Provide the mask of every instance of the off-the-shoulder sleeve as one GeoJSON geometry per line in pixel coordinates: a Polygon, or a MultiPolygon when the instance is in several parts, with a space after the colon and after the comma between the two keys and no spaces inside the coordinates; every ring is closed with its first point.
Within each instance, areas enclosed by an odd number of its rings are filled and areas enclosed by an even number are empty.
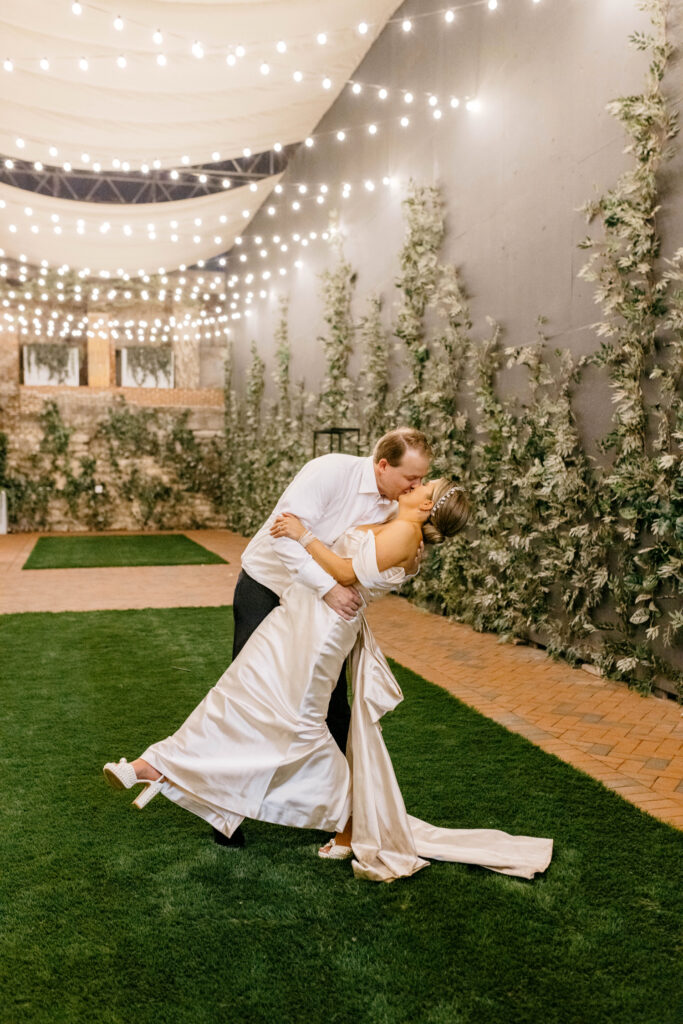
{"type": "Polygon", "coordinates": [[[405,573],[402,568],[392,567],[382,572],[378,569],[376,553],[375,537],[372,531],[368,530],[363,532],[358,548],[352,558],[352,565],[356,576],[360,584],[364,587],[371,590],[388,590],[396,589],[405,579],[405,573]]]}

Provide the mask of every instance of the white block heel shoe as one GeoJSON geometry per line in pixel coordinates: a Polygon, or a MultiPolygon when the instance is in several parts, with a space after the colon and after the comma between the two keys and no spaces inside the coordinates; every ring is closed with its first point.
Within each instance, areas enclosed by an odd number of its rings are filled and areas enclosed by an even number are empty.
{"type": "Polygon", "coordinates": [[[318,850],[318,857],[325,859],[347,859],[351,857],[353,853],[351,846],[339,845],[334,837],[318,850]]]}
{"type": "Polygon", "coordinates": [[[137,784],[145,786],[132,803],[140,810],[161,790],[161,784],[164,780],[163,776],[156,780],[139,779],[132,765],[123,758],[117,763],[111,762],[105,764],[103,771],[106,781],[115,789],[128,789],[137,784]]]}

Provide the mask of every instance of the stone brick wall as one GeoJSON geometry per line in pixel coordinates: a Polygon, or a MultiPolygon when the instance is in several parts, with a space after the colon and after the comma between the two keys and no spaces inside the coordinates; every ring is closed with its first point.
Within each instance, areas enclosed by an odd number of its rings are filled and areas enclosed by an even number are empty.
{"type": "MultiPolygon", "coordinates": [[[[173,469],[146,453],[118,458],[118,468],[112,465],[107,440],[96,436],[99,423],[108,418],[108,411],[123,399],[132,411],[143,409],[158,411],[162,430],[166,427],[170,431],[182,413],[188,411],[187,426],[197,442],[211,455],[211,441],[221,441],[223,434],[223,391],[218,388],[193,388],[155,389],[81,386],[77,387],[56,386],[28,387],[20,384],[19,345],[15,335],[3,331],[0,335],[0,429],[8,438],[7,477],[33,481],[50,474],[55,489],[51,496],[44,529],[60,531],[93,529],[84,518],[85,502],[100,500],[89,493],[79,500],[80,511],[75,515],[69,510],[67,501],[59,494],[66,482],[65,473],[54,469],[54,461],[40,448],[44,433],[39,419],[48,402],[55,402],[65,426],[72,430],[66,458],[72,474],[77,478],[82,474],[81,459],[95,458],[94,480],[108,505],[109,519],[107,529],[140,530],[146,512],[135,498],[122,500],[121,483],[134,471],[151,485],[167,486],[173,493],[167,511],[166,528],[188,528],[192,526],[221,527],[226,522],[206,494],[191,491],[175,477],[173,469]],[[112,495],[120,495],[113,503],[112,495]]],[[[198,383],[198,364],[187,354],[183,376],[198,383]]],[[[28,516],[10,521],[9,529],[14,532],[36,527],[28,516]]],[[[157,520],[150,528],[159,528],[157,520]]]]}

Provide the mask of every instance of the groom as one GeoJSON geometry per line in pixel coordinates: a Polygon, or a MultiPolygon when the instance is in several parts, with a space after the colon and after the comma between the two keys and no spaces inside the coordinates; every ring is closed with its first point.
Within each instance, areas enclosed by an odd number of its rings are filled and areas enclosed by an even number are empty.
{"type": "MultiPolygon", "coordinates": [[[[339,615],[349,621],[363,604],[356,589],[339,584],[319,566],[299,543],[287,538],[273,538],[270,533],[271,523],[283,512],[294,513],[326,545],[332,545],[342,533],[356,525],[384,522],[395,510],[398,497],[417,486],[428,473],[432,451],[426,438],[420,431],[403,427],[386,433],[376,444],[372,456],[362,458],[335,452],[309,461],[287,487],[270,516],[247,546],[242,556],[242,570],[237,581],[233,602],[234,623],[233,660],[237,657],[254,630],[279,603],[280,596],[295,579],[307,585],[339,615]]],[[[329,704],[327,724],[337,745],[345,752],[350,718],[345,663],[329,704]]],[[[230,839],[214,828],[214,840],[221,845],[244,846],[244,835],[239,828],[230,839]]]]}

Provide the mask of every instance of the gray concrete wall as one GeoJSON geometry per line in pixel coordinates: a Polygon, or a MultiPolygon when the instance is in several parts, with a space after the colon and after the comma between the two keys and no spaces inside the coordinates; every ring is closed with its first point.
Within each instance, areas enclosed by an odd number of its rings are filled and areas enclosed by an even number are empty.
{"type": "MultiPolygon", "coordinates": [[[[395,22],[388,25],[353,76],[356,81],[387,86],[390,95],[384,102],[368,87],[357,97],[346,87],[316,130],[313,149],[302,146],[283,177],[284,193],[271,198],[278,212],[270,217],[264,207],[243,238],[247,263],[230,260],[235,272],[259,274],[253,285],[236,284],[241,309],[246,291],[255,291],[251,317],[234,323],[234,351],[238,370],[249,362],[248,344],[254,338],[271,368],[278,295],[289,294],[294,376],[314,387],[325,367],[318,336],[323,330],[318,275],[333,262],[328,246],[317,240],[304,249],[290,241],[291,232],[324,231],[331,211],[338,213],[346,256],[358,273],[354,314],[362,315],[364,298],[374,290],[384,295],[386,323],[392,320],[396,302],[395,278],[403,232],[400,203],[409,180],[442,186],[448,210],[444,257],[457,263],[471,300],[475,336],[487,333],[487,315],[504,325],[507,345],[534,340],[536,316],[544,314],[553,343],[578,353],[595,350],[599,341],[587,326],[600,317],[590,286],[575,277],[587,254],[575,246],[589,230],[577,207],[612,186],[631,160],[622,153],[626,140],[620,125],[604,111],[609,99],[643,89],[648,58],[627,45],[630,32],[649,29],[649,20],[633,0],[502,0],[492,13],[484,3],[462,6],[449,26],[443,21],[442,2],[409,0],[396,15],[414,17],[414,30],[407,36],[395,22]],[[444,117],[438,122],[432,118],[426,94],[437,94],[444,117]],[[312,197],[321,182],[329,185],[328,202],[320,207],[312,197]],[[479,98],[483,109],[476,115],[463,109],[466,96],[479,98]],[[288,253],[274,255],[273,233],[290,243],[288,253]],[[400,89],[413,91],[416,101],[408,108],[401,98],[400,89]],[[339,187],[345,181],[353,184],[351,197],[341,200],[339,187]],[[452,111],[447,102],[452,94],[461,100],[460,108],[452,111]],[[372,179],[378,186],[371,194],[363,188],[364,179],[372,179]],[[309,185],[306,197],[295,195],[299,182],[309,185]],[[397,121],[405,112],[412,122],[403,130],[397,121]],[[258,234],[270,255],[259,258],[258,234]],[[365,126],[375,121],[378,133],[371,138],[365,126]],[[348,133],[341,145],[334,135],[339,128],[348,133]],[[300,198],[301,211],[291,211],[291,201],[300,198]],[[265,269],[273,275],[266,284],[259,277],[265,269]],[[303,269],[293,267],[296,257],[305,260],[303,269]],[[380,185],[387,174],[396,184],[380,185]]],[[[668,193],[660,220],[665,256],[683,243],[683,162],[680,153],[665,175],[668,193]]],[[[603,380],[595,373],[577,402],[589,436],[605,431],[611,410],[603,380]]],[[[665,84],[668,94],[679,98],[683,92],[683,68],[678,60],[665,84]]],[[[680,40],[681,0],[674,0],[672,24],[680,40]]]]}

